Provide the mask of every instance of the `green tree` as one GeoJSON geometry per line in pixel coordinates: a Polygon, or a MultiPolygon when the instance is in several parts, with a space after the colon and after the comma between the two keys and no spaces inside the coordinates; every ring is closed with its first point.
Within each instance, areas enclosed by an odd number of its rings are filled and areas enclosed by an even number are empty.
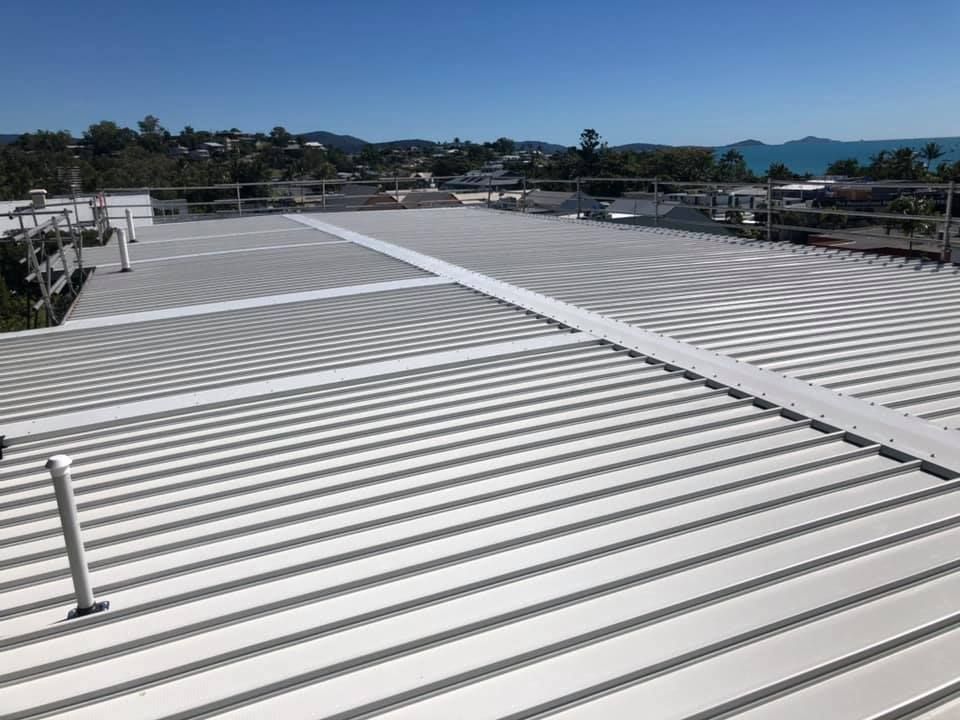
{"type": "Polygon", "coordinates": [[[195,129],[191,125],[186,125],[177,138],[178,142],[189,149],[195,149],[199,143],[195,129]]]}
{"type": "Polygon", "coordinates": [[[580,159],[579,175],[592,175],[596,174],[599,164],[600,156],[606,149],[606,144],[602,142],[600,134],[593,128],[585,128],[580,135],[580,144],[577,153],[580,159]]]}
{"type": "Polygon", "coordinates": [[[282,126],[275,126],[270,133],[270,139],[274,146],[285,147],[293,140],[293,136],[282,126]]]}
{"type": "Polygon", "coordinates": [[[911,147],[901,147],[892,152],[883,150],[871,158],[871,163],[867,170],[868,174],[876,180],[917,180],[925,173],[925,166],[917,160],[917,155],[911,147]]]}
{"type": "Polygon", "coordinates": [[[767,171],[767,177],[773,180],[786,180],[793,179],[795,175],[785,164],[777,162],[778,163],[771,163],[767,171]]]}
{"type": "MultiPolygon", "coordinates": [[[[886,212],[914,216],[934,215],[934,209],[928,200],[914,196],[908,196],[904,195],[897,198],[888,205],[886,212]]],[[[918,232],[927,235],[932,235],[936,224],[914,219],[905,219],[901,221],[887,220],[885,224],[886,233],[890,234],[892,227],[899,227],[907,237],[912,238],[918,232]]]]}
{"type": "Polygon", "coordinates": [[[382,168],[384,164],[384,158],[383,153],[374,145],[368,144],[364,146],[359,155],[359,159],[360,163],[365,165],[370,169],[375,171],[382,168]]]}
{"type": "Polygon", "coordinates": [[[128,128],[122,128],[112,121],[103,121],[89,126],[84,133],[84,138],[94,155],[107,155],[124,149],[136,141],[136,133],[128,128]]]}
{"type": "Polygon", "coordinates": [[[152,115],[147,115],[140,121],[138,121],[138,126],[141,134],[161,134],[163,130],[157,117],[152,115]]]}
{"type": "Polygon", "coordinates": [[[735,149],[730,149],[721,156],[718,166],[718,180],[725,182],[736,182],[747,179],[750,174],[742,153],[735,149]]]}
{"type": "Polygon", "coordinates": [[[54,132],[39,130],[35,133],[26,133],[16,140],[14,145],[26,151],[44,153],[63,152],[67,151],[68,147],[72,142],[72,138],[69,132],[65,131],[54,132]]]}
{"type": "Polygon", "coordinates": [[[507,155],[514,154],[515,150],[515,143],[511,138],[501,137],[493,143],[493,148],[495,152],[501,155],[507,155]]]}
{"type": "Polygon", "coordinates": [[[928,168],[931,167],[933,162],[943,156],[945,152],[942,146],[935,142],[927,142],[921,150],[921,154],[926,160],[928,168]]]}
{"type": "Polygon", "coordinates": [[[865,170],[856,158],[848,158],[835,161],[828,166],[826,173],[828,175],[851,177],[857,177],[863,175],[865,170]]]}

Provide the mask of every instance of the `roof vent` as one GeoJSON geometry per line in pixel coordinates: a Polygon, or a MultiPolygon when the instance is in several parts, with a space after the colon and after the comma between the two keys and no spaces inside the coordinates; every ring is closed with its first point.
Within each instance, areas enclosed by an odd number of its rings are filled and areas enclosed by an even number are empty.
{"type": "Polygon", "coordinates": [[[53,478],[55,493],[78,607],[68,613],[70,619],[102,611],[109,608],[109,601],[97,602],[94,597],[81,532],[73,488],[70,467],[73,459],[66,455],[56,455],[48,459],[45,466],[53,478]]]}

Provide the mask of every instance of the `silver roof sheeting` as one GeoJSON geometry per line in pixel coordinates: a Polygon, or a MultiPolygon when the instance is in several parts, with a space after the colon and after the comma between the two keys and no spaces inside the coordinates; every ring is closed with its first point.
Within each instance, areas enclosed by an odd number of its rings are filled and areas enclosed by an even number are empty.
{"type": "MultiPolygon", "coordinates": [[[[253,252],[268,247],[288,248],[311,244],[318,244],[341,241],[300,224],[293,227],[267,231],[249,231],[237,233],[218,233],[212,228],[191,231],[187,234],[174,238],[153,239],[151,231],[155,228],[140,228],[138,241],[128,245],[132,260],[138,267],[144,262],[168,258],[179,258],[187,256],[203,257],[214,254],[231,254],[239,252],[253,252]]],[[[119,250],[115,239],[104,245],[83,248],[83,257],[85,264],[102,268],[118,268],[120,264],[119,250]]]]}
{"type": "Polygon", "coordinates": [[[560,716],[631,717],[681,718],[747,710],[752,717],[857,717],[938,702],[957,681],[960,501],[956,485],[826,429],[649,362],[572,336],[570,347],[501,356],[27,440],[12,446],[0,467],[0,543],[4,544],[0,612],[0,695],[4,717],[142,718],[215,716],[449,718],[560,716]],[[108,613],[61,623],[72,596],[53,499],[41,462],[52,452],[72,453],[78,502],[98,596],[113,603],[108,613]]]}
{"type": "Polygon", "coordinates": [[[454,284],[373,293],[111,326],[72,329],[69,324],[53,332],[0,337],[0,415],[6,423],[144,399],[369,362],[373,353],[380,359],[400,358],[445,349],[472,347],[557,333],[556,326],[454,284]]]}
{"type": "Polygon", "coordinates": [[[269,247],[253,252],[190,256],[186,255],[143,263],[137,263],[136,251],[140,246],[139,241],[131,251],[133,272],[125,273],[114,267],[98,269],[87,283],[69,315],[71,320],[112,315],[323,288],[373,283],[408,278],[425,277],[426,273],[409,265],[348,243],[330,242],[298,247],[269,247]]]}
{"type": "Polygon", "coordinates": [[[694,345],[916,415],[941,425],[960,426],[960,279],[957,268],[910,260],[782,244],[751,242],[701,234],[553,220],[532,216],[465,209],[444,209],[383,217],[355,212],[326,219],[345,228],[397,244],[694,345]]]}
{"type": "MultiPolygon", "coordinates": [[[[846,719],[950,712],[959,693],[960,611],[958,458],[951,431],[716,355],[377,241],[323,225],[349,242],[302,249],[304,288],[264,285],[259,296],[196,302],[190,273],[179,305],[71,320],[58,328],[0,336],[0,433],[8,442],[0,467],[0,718],[394,718],[635,718],[753,717],[846,719]],[[111,601],[110,611],[64,621],[75,602],[46,457],[69,454],[96,599],[111,601]],[[335,247],[356,251],[358,276],[333,277],[319,252],[335,247]],[[362,274],[386,261],[407,269],[404,279],[383,282],[362,274]]],[[[677,270],[713,262],[719,278],[772,256],[819,263],[821,257],[671,234],[666,255],[635,233],[489,213],[403,210],[390,213],[324,214],[334,224],[390,218],[369,233],[504,279],[564,296],[607,267],[614,287],[627,286],[621,268],[653,287],[668,271],[644,275],[643,267],[673,256],[677,270]]],[[[282,217],[223,221],[224,233],[279,233],[282,217]]],[[[677,303],[690,304],[693,284],[676,286],[677,303]]],[[[168,234],[170,247],[201,236],[168,234]]],[[[218,258],[255,257],[241,247],[218,258]]],[[[665,286],[658,305],[674,312],[665,286]]]]}

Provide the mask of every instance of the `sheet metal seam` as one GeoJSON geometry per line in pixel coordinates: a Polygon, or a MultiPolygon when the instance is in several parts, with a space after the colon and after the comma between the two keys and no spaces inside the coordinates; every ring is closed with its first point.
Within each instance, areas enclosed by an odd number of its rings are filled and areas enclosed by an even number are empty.
{"type": "Polygon", "coordinates": [[[817,421],[853,432],[874,442],[925,461],[929,467],[952,478],[960,475],[960,450],[953,432],[922,419],[737,360],[721,353],[704,350],[661,334],[648,331],[536,292],[494,279],[466,268],[313,218],[289,214],[285,217],[398,259],[471,288],[605,340],[773,403],[817,421]]]}

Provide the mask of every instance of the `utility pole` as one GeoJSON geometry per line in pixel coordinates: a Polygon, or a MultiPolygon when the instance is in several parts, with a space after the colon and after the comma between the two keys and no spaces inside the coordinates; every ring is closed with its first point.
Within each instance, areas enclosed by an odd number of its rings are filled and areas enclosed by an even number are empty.
{"type": "Polygon", "coordinates": [[[768,177],[767,184],[767,212],[766,233],[768,242],[772,241],[772,195],[773,183],[772,178],[768,177]]]}
{"type": "Polygon", "coordinates": [[[948,189],[946,203],[944,230],[944,240],[941,258],[942,262],[947,263],[952,262],[952,248],[950,236],[953,197],[955,192],[955,182],[951,181],[948,189]]]}
{"type": "Polygon", "coordinates": [[[581,178],[578,176],[576,180],[577,206],[577,220],[581,219],[582,215],[582,203],[581,182],[581,178]]]}
{"type": "Polygon", "coordinates": [[[658,178],[654,177],[654,196],[655,208],[655,226],[659,226],[659,189],[658,178]]]}

